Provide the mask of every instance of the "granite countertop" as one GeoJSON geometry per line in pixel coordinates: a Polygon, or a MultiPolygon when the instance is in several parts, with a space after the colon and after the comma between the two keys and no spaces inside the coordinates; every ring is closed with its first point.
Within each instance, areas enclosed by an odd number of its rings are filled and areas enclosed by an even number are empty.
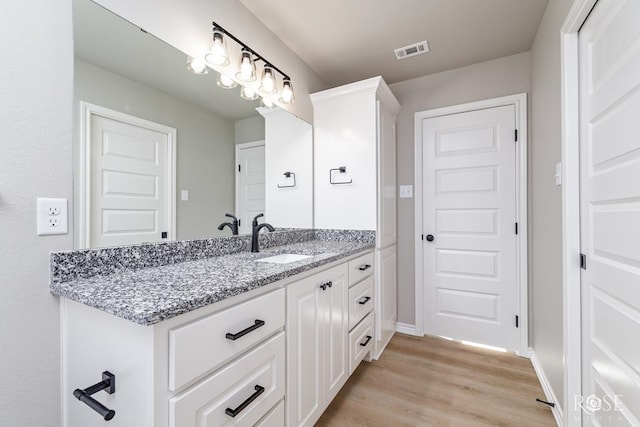
{"type": "Polygon", "coordinates": [[[142,325],[151,325],[303,272],[375,247],[372,242],[358,241],[341,241],[311,240],[303,242],[269,248],[257,253],[243,252],[168,265],[144,268],[136,271],[125,271],[111,274],[51,283],[49,288],[52,293],[87,305],[142,325]],[[256,262],[260,259],[284,253],[310,255],[311,258],[284,264],[256,262]]]}

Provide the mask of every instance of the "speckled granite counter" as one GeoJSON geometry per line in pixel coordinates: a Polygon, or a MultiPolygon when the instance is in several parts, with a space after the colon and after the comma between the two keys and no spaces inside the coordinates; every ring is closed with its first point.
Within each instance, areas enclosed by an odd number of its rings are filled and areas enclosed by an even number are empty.
{"type": "MultiPolygon", "coordinates": [[[[93,307],[142,325],[151,325],[225,299],[355,254],[374,247],[376,235],[372,232],[343,232],[335,230],[313,230],[303,241],[276,246],[255,253],[239,250],[230,254],[180,262],[167,262],[163,265],[147,267],[123,268],[115,272],[107,265],[108,274],[101,274],[97,267],[92,270],[94,274],[89,277],[73,273],[85,266],[79,265],[70,268],[69,260],[81,252],[84,260],[97,250],[65,252],[52,254],[52,281],[49,288],[52,293],[93,307]],[[311,258],[284,264],[264,263],[256,260],[283,253],[311,255],[311,258]],[[67,274],[60,276],[54,274],[67,259],[64,270],[67,274]]],[[[123,250],[140,247],[118,248],[123,250]]]]}

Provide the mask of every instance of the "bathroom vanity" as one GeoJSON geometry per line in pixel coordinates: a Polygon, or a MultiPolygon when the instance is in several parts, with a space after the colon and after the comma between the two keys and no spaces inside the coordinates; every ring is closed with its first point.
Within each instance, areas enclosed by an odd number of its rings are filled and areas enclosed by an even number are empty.
{"type": "Polygon", "coordinates": [[[173,427],[238,425],[279,426],[312,426],[371,348],[373,331],[373,252],[375,232],[305,230],[283,232],[285,245],[273,236],[262,236],[262,253],[246,253],[246,236],[218,239],[78,251],[53,254],[51,291],[61,297],[63,356],[63,414],[65,427],[122,426],[173,427]],[[74,391],[101,381],[105,370],[115,376],[115,393],[97,392],[91,397],[116,414],[110,421],[72,396],[74,391]],[[163,263],[156,259],[164,259],[166,265],[147,266],[145,262],[163,263]],[[151,257],[148,251],[174,255],[151,257]]]}

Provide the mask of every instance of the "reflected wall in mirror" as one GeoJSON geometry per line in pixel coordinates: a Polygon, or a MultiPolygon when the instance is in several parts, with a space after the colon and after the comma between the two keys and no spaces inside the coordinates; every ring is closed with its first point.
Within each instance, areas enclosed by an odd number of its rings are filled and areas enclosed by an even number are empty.
{"type": "Polygon", "coordinates": [[[265,133],[265,118],[271,109],[262,109],[262,115],[256,111],[260,101],[248,101],[239,97],[239,89],[223,89],[216,84],[217,73],[212,70],[202,76],[187,70],[187,55],[89,0],[74,0],[75,88],[75,134],[74,149],[75,181],[74,226],[75,243],[77,248],[122,245],[176,239],[194,239],[231,234],[231,227],[218,228],[222,223],[233,222],[228,213],[240,218],[240,233],[251,232],[250,219],[258,213],[265,212],[265,220],[279,227],[312,227],[311,211],[311,126],[285,111],[278,109],[288,122],[278,122],[280,127],[300,130],[300,134],[292,135],[270,132],[276,140],[269,155],[269,138],[265,133]],[[265,182],[296,166],[310,169],[308,177],[297,176],[298,188],[290,192],[292,200],[309,199],[309,207],[298,207],[306,213],[291,220],[275,211],[273,217],[265,207],[265,199],[276,193],[265,189],[265,182]],[[265,163],[265,157],[280,159],[276,170],[265,163]],[[282,159],[288,157],[298,165],[282,165],[282,159]],[[294,220],[304,216],[305,221],[294,220]]]}

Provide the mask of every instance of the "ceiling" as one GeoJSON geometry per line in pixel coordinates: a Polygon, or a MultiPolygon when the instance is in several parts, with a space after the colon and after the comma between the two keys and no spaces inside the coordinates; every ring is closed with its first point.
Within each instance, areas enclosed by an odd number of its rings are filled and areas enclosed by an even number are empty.
{"type": "Polygon", "coordinates": [[[74,0],[74,42],[75,56],[88,62],[194,104],[219,116],[232,120],[238,120],[258,115],[255,109],[259,106],[259,101],[246,101],[239,96],[239,89],[224,89],[217,86],[215,71],[205,75],[195,75],[186,69],[187,55],[150,34],[142,31],[136,26],[89,0],[74,0]]]}
{"type": "Polygon", "coordinates": [[[548,0],[295,0],[239,0],[292,50],[315,71],[322,80],[331,86],[341,85],[381,74],[389,84],[526,51],[530,49],[547,4],[548,0]],[[397,61],[392,50],[427,39],[431,52],[397,61]]]}

